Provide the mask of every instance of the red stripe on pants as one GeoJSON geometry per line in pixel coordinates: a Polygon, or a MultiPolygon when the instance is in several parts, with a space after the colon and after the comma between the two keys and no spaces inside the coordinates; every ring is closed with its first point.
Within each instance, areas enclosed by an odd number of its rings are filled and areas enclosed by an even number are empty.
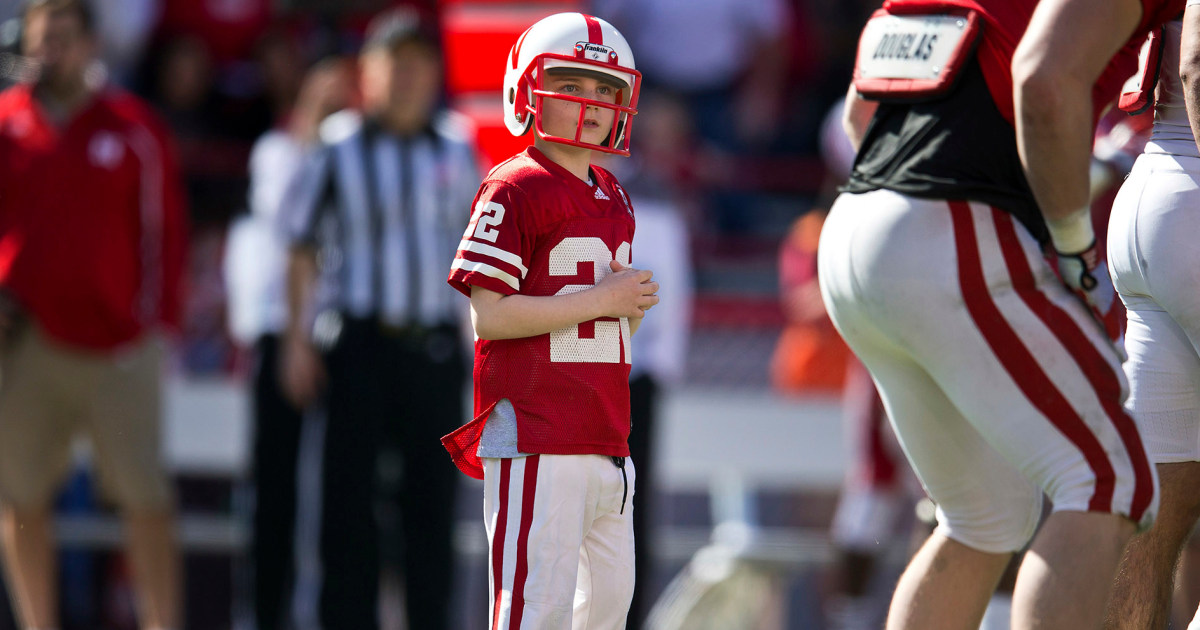
{"type": "Polygon", "coordinates": [[[1065,436],[1079,449],[1091,468],[1096,479],[1095,490],[1087,508],[1091,511],[1111,511],[1114,471],[1101,445],[1053,382],[1045,373],[995,304],[986,284],[971,209],[965,201],[949,201],[958,258],[960,287],[969,313],[991,349],[1025,397],[1065,436]]]}
{"type": "Polygon", "coordinates": [[[869,481],[871,488],[884,488],[892,486],[897,481],[898,465],[894,453],[887,448],[885,432],[891,430],[881,401],[872,383],[871,395],[872,399],[867,427],[868,435],[869,481]]]}
{"type": "Polygon", "coordinates": [[[492,630],[499,630],[500,624],[501,596],[503,589],[503,560],[508,509],[510,475],[512,459],[502,459],[500,463],[500,478],[499,483],[497,523],[492,542],[492,553],[493,593],[492,630]]]}
{"type": "MultiPolygon", "coordinates": [[[[1135,483],[1129,518],[1138,523],[1153,499],[1153,476],[1141,439],[1134,422],[1120,404],[1121,386],[1118,376],[1069,314],[1054,304],[1037,288],[1033,274],[1021,247],[1010,215],[993,208],[993,217],[1002,251],[1016,290],[1026,304],[1055,335],[1071,355],[1090,383],[1106,414],[1116,429],[1130,457],[1135,475],[1135,483]]],[[[1110,480],[1109,485],[1115,484],[1115,480],[1110,480]]]]}
{"type": "Polygon", "coordinates": [[[533,518],[534,499],[536,491],[537,472],[540,455],[531,455],[525,458],[525,466],[522,495],[522,510],[517,545],[517,552],[512,600],[512,607],[509,630],[519,630],[523,613],[524,600],[523,595],[525,582],[528,574],[528,554],[527,550],[529,533],[533,518]]]}

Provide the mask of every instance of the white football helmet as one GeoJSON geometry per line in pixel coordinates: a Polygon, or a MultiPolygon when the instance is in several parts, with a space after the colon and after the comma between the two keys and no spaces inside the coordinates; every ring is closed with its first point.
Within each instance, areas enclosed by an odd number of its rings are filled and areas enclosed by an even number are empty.
{"type": "Polygon", "coordinates": [[[510,132],[516,136],[525,135],[532,125],[539,138],[568,145],[628,156],[632,117],[635,113],[642,76],[635,68],[632,51],[625,39],[612,25],[602,19],[576,12],[554,14],[537,22],[522,34],[510,51],[507,59],[503,97],[504,121],[510,132]],[[547,91],[542,82],[546,70],[552,68],[574,68],[603,74],[615,79],[620,86],[615,104],[547,91]],[[542,99],[553,98],[581,104],[580,118],[574,138],[549,135],[543,129],[540,115],[542,99]],[[616,111],[616,121],[605,143],[601,145],[580,141],[583,128],[583,112],[588,105],[616,111]]]}

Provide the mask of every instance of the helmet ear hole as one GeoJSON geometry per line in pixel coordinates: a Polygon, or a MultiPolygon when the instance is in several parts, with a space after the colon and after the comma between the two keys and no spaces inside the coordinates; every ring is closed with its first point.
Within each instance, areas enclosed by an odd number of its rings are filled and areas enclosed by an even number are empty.
{"type": "Polygon", "coordinates": [[[521,124],[527,124],[531,117],[529,111],[530,99],[525,85],[523,81],[516,86],[509,88],[509,96],[512,109],[516,121],[521,124]]]}

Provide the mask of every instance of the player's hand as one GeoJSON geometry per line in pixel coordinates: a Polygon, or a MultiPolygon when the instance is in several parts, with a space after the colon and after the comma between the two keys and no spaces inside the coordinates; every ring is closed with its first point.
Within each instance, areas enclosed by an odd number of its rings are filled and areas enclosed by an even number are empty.
{"type": "Polygon", "coordinates": [[[658,303],[659,299],[656,294],[660,285],[652,280],[653,272],[648,270],[641,270],[625,266],[615,260],[610,262],[610,268],[613,272],[604,278],[596,287],[603,300],[605,315],[611,317],[642,318],[646,311],[658,303]]]}
{"type": "Polygon", "coordinates": [[[1109,323],[1113,318],[1108,317],[1116,302],[1116,294],[1108,272],[1106,262],[1100,258],[1094,240],[1089,248],[1081,252],[1070,254],[1057,251],[1057,267],[1061,281],[1085,303],[1105,328],[1111,338],[1115,339],[1120,331],[1113,330],[1109,323]]]}
{"type": "Polygon", "coordinates": [[[280,357],[281,363],[279,372],[281,381],[280,385],[286,398],[298,409],[304,409],[316,401],[324,387],[326,380],[326,373],[321,357],[311,343],[299,335],[287,335],[280,357]]]}

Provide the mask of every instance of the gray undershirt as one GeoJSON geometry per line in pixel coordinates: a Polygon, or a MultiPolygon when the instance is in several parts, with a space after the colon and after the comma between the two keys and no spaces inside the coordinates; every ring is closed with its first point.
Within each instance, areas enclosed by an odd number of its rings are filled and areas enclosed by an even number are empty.
{"type": "Polygon", "coordinates": [[[509,458],[524,457],[530,454],[518,451],[517,420],[515,410],[510,400],[505,397],[497,403],[488,417],[480,439],[477,455],[482,458],[509,458]]]}

